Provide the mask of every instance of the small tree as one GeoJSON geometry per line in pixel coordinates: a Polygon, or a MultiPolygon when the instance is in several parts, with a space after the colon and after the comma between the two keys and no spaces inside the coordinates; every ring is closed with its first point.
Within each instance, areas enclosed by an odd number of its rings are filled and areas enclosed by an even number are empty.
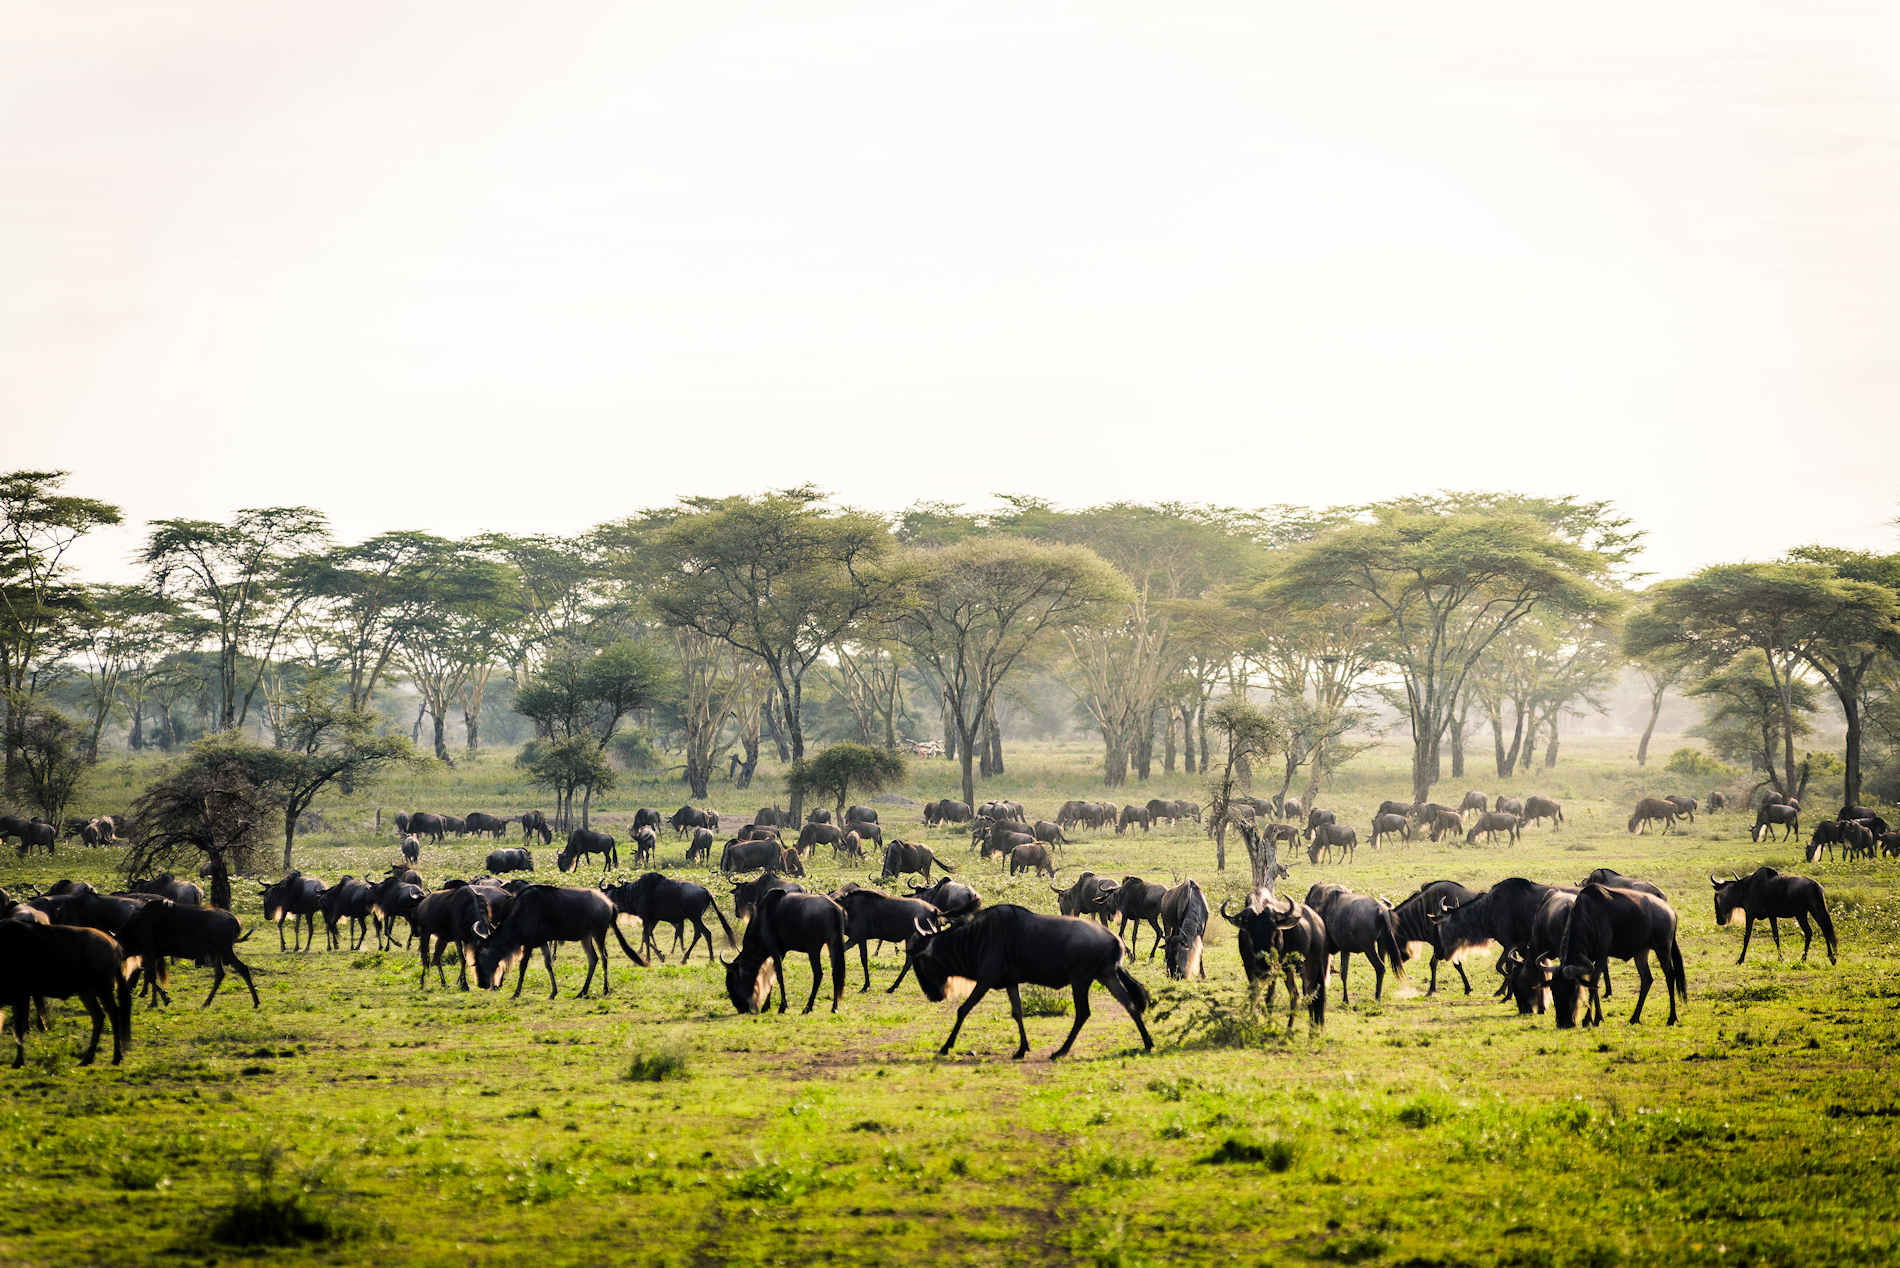
{"type": "Polygon", "coordinates": [[[160,871],[196,872],[202,864],[207,865],[213,906],[230,909],[230,872],[249,873],[264,865],[270,832],[280,812],[280,800],[258,777],[254,764],[233,747],[258,748],[225,733],[200,741],[147,788],[131,808],[135,835],[121,865],[128,881],[160,871]]]}
{"type": "Polygon", "coordinates": [[[323,789],[335,781],[353,789],[367,784],[391,764],[415,761],[416,753],[407,739],[399,736],[378,736],[372,716],[324,694],[316,686],[305,686],[288,715],[283,734],[284,748],[260,750],[255,760],[262,766],[264,779],[284,800],[284,867],[289,870],[297,822],[323,789]]]}
{"type": "Polygon", "coordinates": [[[20,722],[18,755],[24,792],[48,822],[60,823],[88,767],[84,739],[78,728],[62,713],[36,702],[19,709],[20,722]]]}
{"type": "Polygon", "coordinates": [[[557,825],[568,826],[572,821],[573,798],[576,792],[584,793],[579,826],[587,827],[592,796],[597,792],[610,791],[617,776],[602,749],[588,735],[576,735],[554,740],[539,740],[526,744],[516,764],[526,770],[532,782],[547,788],[553,793],[556,805],[555,817],[557,825]]]}
{"type": "Polygon", "coordinates": [[[884,749],[853,743],[842,743],[826,748],[813,758],[794,761],[787,778],[788,788],[794,798],[829,796],[835,800],[836,814],[842,820],[851,791],[855,788],[859,795],[868,797],[902,782],[905,776],[905,765],[901,755],[884,749]]]}
{"type": "MultiPolygon", "coordinates": [[[[1225,870],[1225,834],[1231,821],[1231,808],[1251,785],[1253,764],[1270,756],[1286,743],[1286,733],[1280,722],[1241,697],[1228,697],[1216,703],[1209,711],[1209,725],[1224,743],[1225,757],[1209,786],[1210,828],[1217,844],[1217,870],[1225,870]]],[[[1271,844],[1267,846],[1265,858],[1249,836],[1248,841],[1256,887],[1272,888],[1271,844]]]]}

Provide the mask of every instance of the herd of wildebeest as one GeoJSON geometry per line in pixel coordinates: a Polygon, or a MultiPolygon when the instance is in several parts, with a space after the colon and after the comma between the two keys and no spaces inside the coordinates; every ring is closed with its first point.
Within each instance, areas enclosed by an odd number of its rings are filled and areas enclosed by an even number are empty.
{"type": "MultiPolygon", "coordinates": [[[[535,870],[532,845],[554,842],[543,814],[396,815],[401,858],[378,880],[346,876],[331,886],[295,871],[272,883],[258,881],[265,920],[276,924],[281,951],[308,951],[321,917],[329,947],[394,949],[400,921],[420,955],[422,989],[454,944],[462,987],[499,988],[517,967],[516,997],[539,950],[555,996],[555,947],[577,941],[587,956],[586,997],[597,969],[608,993],[609,934],[636,966],[663,958],[654,929],[671,925],[674,949],[690,962],[702,942],[715,960],[710,912],[735,955],[723,961],[727,994],[739,1013],[764,1012],[775,987],[786,1012],[785,958],[807,955],[813,978],[803,1012],[813,1010],[830,958],[832,1012],[844,996],[847,950],[858,947],[865,991],[872,943],[901,945],[905,959],[890,992],[912,973],[930,1001],[963,996],[942,1054],[987,991],[1004,989],[1026,1054],[1020,987],[1071,988],[1074,1022],[1054,1057],[1067,1053],[1090,1014],[1089,991],[1098,982],[1130,1016],[1146,1049],[1154,1046],[1143,1018],[1151,997],[1126,967],[1147,928],[1171,978],[1200,978],[1210,905],[1193,878],[1169,884],[1083,872],[1058,886],[1056,860],[1075,829],[1141,831],[1183,822],[1206,826],[1198,804],[1157,798],[1142,806],[1069,800],[1049,819],[1032,818],[1019,802],[966,803],[945,799],[922,808],[927,827],[969,827],[971,853],[1050,880],[1057,915],[984,900],[930,845],[885,838],[876,809],[813,810],[802,824],[774,806],[760,809],[713,854],[722,819],[713,809],[638,810],[631,825],[632,866],[654,865],[663,832],[686,844],[685,859],[736,877],[728,891],[739,935],[706,885],[653,872],[584,889],[502,877],[535,870]],[[523,845],[495,847],[484,875],[427,888],[416,870],[425,843],[471,835],[501,836],[518,823],[523,845]],[[876,887],[920,876],[900,894],[849,882],[826,894],[801,884],[813,851],[827,846],[837,859],[867,860],[867,845],[882,852],[876,887]],[[621,931],[622,916],[641,921],[638,948],[621,931]]],[[[1601,1023],[1611,960],[1634,960],[1639,986],[1631,1023],[1638,1022],[1653,981],[1651,954],[1662,971],[1672,1025],[1687,991],[1675,909],[1657,885],[1600,867],[1571,886],[1509,877],[1482,891],[1435,879],[1397,903],[1334,883],[1315,883],[1299,901],[1262,886],[1239,911],[1217,910],[1232,927],[1253,998],[1271,1008],[1279,980],[1288,986],[1288,1031],[1303,1004],[1314,1027],[1322,1026],[1335,955],[1341,1001],[1348,1003],[1350,957],[1366,957],[1380,998],[1386,974],[1429,952],[1430,995],[1446,962],[1472,993],[1462,960],[1477,949],[1497,950],[1498,994],[1526,1014],[1553,1011],[1559,1027],[1601,1023]]],[[[261,1003],[238,946],[252,935],[231,912],[207,904],[199,884],[164,874],[110,894],[71,880],[19,899],[0,890],[0,969],[20,1067],[30,1017],[46,1028],[45,998],[78,998],[94,1026],[81,1064],[91,1064],[109,1023],[116,1065],[129,1042],[134,996],[168,1004],[169,965],[181,959],[213,970],[208,1007],[232,969],[261,1003]]],[[[1372,817],[1368,844],[1461,833],[1468,844],[1565,822],[1561,804],[1543,797],[1489,799],[1473,791],[1457,807],[1387,800],[1372,817]]],[[[1766,920],[1779,954],[1779,920],[1797,922],[1805,961],[1818,924],[1831,962],[1838,947],[1820,883],[1763,866],[1747,876],[1712,880],[1716,924],[1743,918],[1742,959],[1756,920],[1766,920]]],[[[1239,798],[1221,816],[1257,859],[1304,847],[1309,861],[1354,858],[1358,833],[1327,810],[1290,800],[1239,798]]],[[[1847,806],[1815,828],[1806,853],[1900,854],[1900,836],[1870,807],[1847,806]]],[[[577,827],[556,855],[557,870],[572,873],[597,855],[607,870],[619,867],[619,844],[610,833],[577,827]]],[[[1632,833],[1696,818],[1693,797],[1643,798],[1627,822],[1632,833]]],[[[1758,803],[1751,839],[1798,833],[1800,806],[1777,796],[1758,803]]],[[[55,848],[55,825],[0,815],[0,842],[17,836],[20,852],[55,848]]],[[[119,841],[124,821],[98,816],[67,825],[87,845],[119,841]]],[[[1266,869],[1274,882],[1289,874],[1276,862],[1266,869]]]]}

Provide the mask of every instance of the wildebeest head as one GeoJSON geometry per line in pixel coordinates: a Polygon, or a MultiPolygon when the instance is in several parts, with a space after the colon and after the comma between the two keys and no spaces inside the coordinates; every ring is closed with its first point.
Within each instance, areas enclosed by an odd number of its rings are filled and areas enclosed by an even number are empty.
{"type": "Polygon", "coordinates": [[[935,920],[915,919],[913,923],[913,933],[906,941],[906,952],[911,962],[913,971],[926,998],[933,1002],[942,1002],[948,997],[952,975],[939,954],[939,942],[942,936],[943,925],[935,920]]]}
{"type": "Polygon", "coordinates": [[[729,959],[722,959],[725,969],[726,988],[731,1002],[740,1014],[749,1014],[763,1012],[776,982],[774,962],[768,957],[755,958],[742,950],[739,956],[729,959]]]}
{"type": "Polygon", "coordinates": [[[1719,881],[1712,874],[1710,878],[1714,891],[1714,903],[1715,921],[1718,927],[1731,924],[1740,912],[1740,896],[1737,890],[1740,878],[1736,878],[1729,881],[1719,881]]]}

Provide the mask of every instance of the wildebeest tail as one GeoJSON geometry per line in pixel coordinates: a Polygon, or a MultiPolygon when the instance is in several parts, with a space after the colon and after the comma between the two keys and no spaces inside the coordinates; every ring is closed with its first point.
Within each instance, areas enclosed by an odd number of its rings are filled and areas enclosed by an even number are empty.
{"type": "Polygon", "coordinates": [[[620,930],[617,920],[609,925],[628,958],[641,967],[646,967],[648,963],[626,939],[620,930]]]}
{"type": "Polygon", "coordinates": [[[1394,927],[1396,922],[1392,919],[1386,918],[1379,921],[1379,937],[1380,949],[1387,958],[1395,975],[1400,978],[1404,977],[1404,954],[1397,940],[1394,927]]]}
{"type": "Polygon", "coordinates": [[[240,943],[247,941],[255,931],[256,927],[254,925],[251,929],[247,929],[238,937],[233,940],[234,945],[240,943]]]}
{"type": "Polygon", "coordinates": [[[929,851],[931,857],[940,868],[946,872],[953,872],[953,869],[949,863],[940,857],[935,855],[934,851],[929,851]]]}
{"type": "Polygon", "coordinates": [[[1682,999],[1686,1000],[1688,995],[1683,957],[1678,941],[1672,940],[1671,951],[1673,958],[1671,969],[1677,992],[1682,999]]]}
{"type": "Polygon", "coordinates": [[[1823,934],[1831,959],[1837,954],[1837,945],[1835,931],[1823,897],[1816,893],[1813,914],[1823,934]]]}
{"type": "Polygon", "coordinates": [[[1139,980],[1134,977],[1125,966],[1118,963],[1115,970],[1118,981],[1134,1002],[1137,1012],[1145,1012],[1151,1005],[1151,997],[1139,980]]]}
{"type": "Polygon", "coordinates": [[[729,946],[735,944],[735,937],[727,919],[717,906],[716,901],[708,894],[708,905],[718,920],[725,935],[729,946]]]}

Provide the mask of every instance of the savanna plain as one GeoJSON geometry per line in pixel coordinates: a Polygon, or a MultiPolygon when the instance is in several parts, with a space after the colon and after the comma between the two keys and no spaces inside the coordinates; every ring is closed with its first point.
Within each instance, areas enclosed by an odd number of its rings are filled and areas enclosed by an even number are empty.
{"type": "MultiPolygon", "coordinates": [[[[977,1008],[948,1058],[936,1054],[953,1016],[909,982],[890,995],[902,949],[882,947],[865,993],[855,948],[842,1009],[797,1015],[810,981],[803,958],[788,960],[792,1012],[736,1016],[706,953],[637,969],[613,946],[612,995],[575,998],[585,965],[573,947],[557,958],[561,994],[552,1000],[538,959],[521,996],[419,984],[414,949],[281,952],[249,881],[236,884],[262,1009],[233,977],[207,1010],[208,970],[177,966],[171,1008],[137,1008],[125,1064],[76,1066],[86,1027],[77,1004],[55,1002],[50,1032],[29,1036],[26,1068],[0,1073],[0,1259],[15,1262],[756,1262],[1240,1262],[1457,1264],[1874,1263],[1900,1258],[1900,1102],[1891,1080],[1900,1040],[1900,860],[1803,863],[1801,841],[1751,843],[1744,812],[1708,814],[1668,835],[1626,833],[1627,810],[1640,795],[1707,792],[1657,768],[1636,769],[1627,739],[1568,740],[1562,765],[1500,781],[1479,773],[1434,791],[1454,804],[1464,789],[1559,797],[1569,823],[1529,830],[1518,845],[1395,843],[1328,866],[1295,855],[1286,894],[1327,879],[1396,901],[1434,878],[1482,887],[1509,875],[1570,884],[1602,865],[1659,883],[1679,911],[1690,996],[1674,1028],[1658,983],[1639,1026],[1627,1024],[1636,976],[1619,961],[1603,1028],[1562,1031],[1497,999],[1491,958],[1469,960],[1470,995],[1447,966],[1429,998],[1423,957],[1375,1003],[1367,966],[1355,965],[1349,1006],[1333,986],[1324,1030],[1285,1029],[1285,998],[1252,1021],[1231,925],[1214,919],[1201,982],[1169,983],[1143,935],[1133,970],[1153,995],[1154,1053],[1102,991],[1070,1058],[1047,1060],[1070,1024],[1067,993],[1027,991],[1031,1056],[1012,1062],[1015,1032],[1000,992],[977,1008]],[[1842,947],[1836,966],[1786,925],[1781,956],[1761,928],[1739,967],[1740,927],[1715,928],[1708,881],[1767,863],[1824,883],[1842,947]]],[[[379,873],[396,857],[395,810],[516,814],[541,800],[503,756],[435,773],[408,772],[319,806],[328,827],[299,838],[296,863],[324,881],[379,873]]],[[[1213,905],[1245,899],[1248,866],[1237,840],[1221,873],[1209,838],[1186,823],[1148,833],[1083,832],[1057,859],[1063,872],[1198,879],[1213,905]]],[[[1016,798],[1045,818],[1065,799],[1207,798],[1190,774],[1104,791],[1092,745],[1021,745],[979,795],[1016,798]]],[[[952,763],[917,759],[902,793],[875,801],[889,835],[931,842],[991,902],[1055,910],[1048,882],[976,860],[965,832],[923,829],[917,803],[956,793],[952,763]]],[[[1374,806],[1409,787],[1405,753],[1393,744],[1353,762],[1319,798],[1364,835],[1374,806]]],[[[0,886],[73,877],[118,885],[117,854],[63,840],[56,856],[0,860],[0,886]]],[[[626,780],[594,817],[623,840],[635,806],[677,807],[678,784],[626,780]]],[[[89,787],[98,812],[128,804],[155,770],[150,760],[107,759],[89,787]]],[[[491,842],[472,837],[422,849],[425,880],[477,874],[491,842]]],[[[764,770],[748,791],[715,782],[710,802],[730,817],[785,798],[764,770]]],[[[730,917],[725,882],[683,862],[684,842],[665,833],[661,870],[707,882],[730,917]]],[[[820,849],[815,884],[867,883],[876,863],[839,865],[820,849]]],[[[538,879],[553,881],[552,850],[537,849],[538,879]]]]}

